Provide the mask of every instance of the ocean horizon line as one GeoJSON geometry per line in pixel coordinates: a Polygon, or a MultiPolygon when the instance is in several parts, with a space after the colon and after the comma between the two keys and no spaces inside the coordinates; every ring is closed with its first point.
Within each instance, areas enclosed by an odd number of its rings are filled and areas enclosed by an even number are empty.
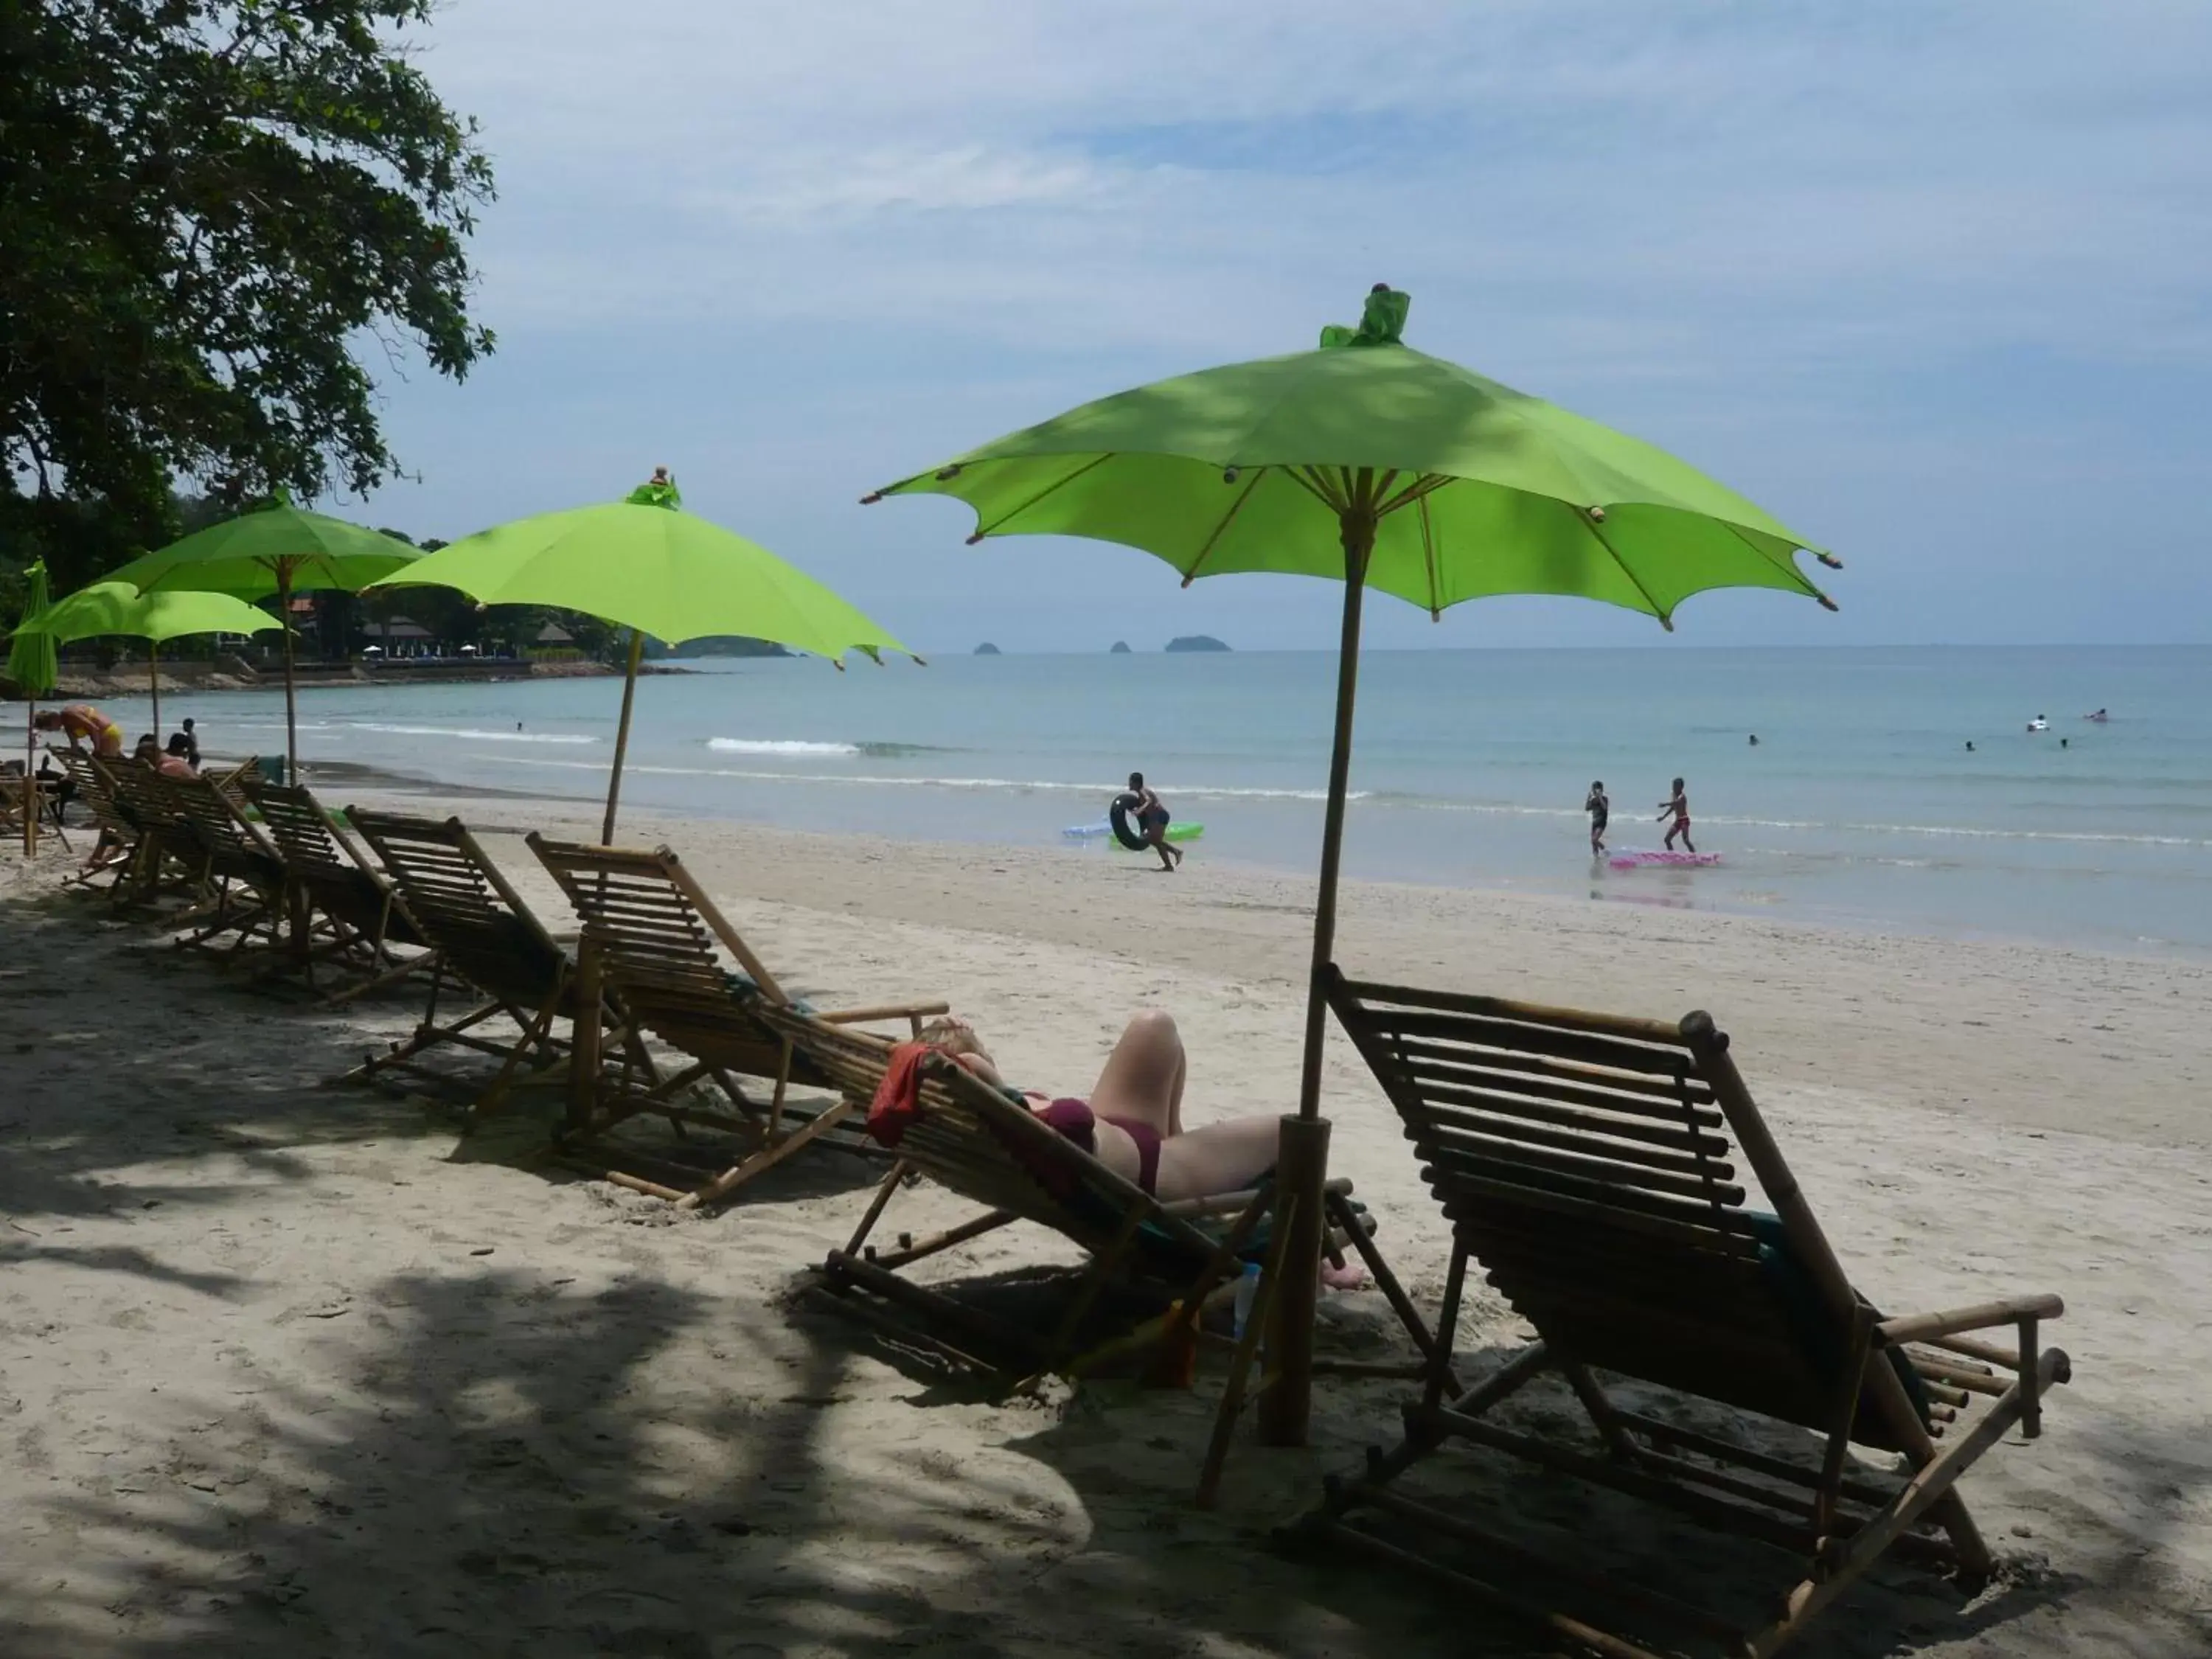
{"type": "MultiPolygon", "coordinates": [[[[2212,641],[2147,641],[1964,642],[1939,641],[1876,642],[1687,643],[1678,635],[1660,634],[1647,641],[1559,645],[1461,643],[1415,646],[1363,644],[1362,658],[1386,655],[1517,654],[1522,655],[1604,654],[1670,651],[1678,654],[1830,653],[1896,651],[1951,651],[1984,653],[2052,651],[2108,651],[2212,652],[2212,641]]],[[[1028,648],[999,646],[992,652],[979,652],[975,646],[942,645],[915,647],[936,660],[969,657],[1080,658],[1130,655],[1193,656],[1336,656],[1335,646],[1273,646],[1170,652],[1161,647],[1132,647],[1126,652],[1094,647],[1028,648]]],[[[764,658],[723,658],[704,655],[662,659],[684,664],[726,660],[749,664],[782,659],[764,658]]]]}

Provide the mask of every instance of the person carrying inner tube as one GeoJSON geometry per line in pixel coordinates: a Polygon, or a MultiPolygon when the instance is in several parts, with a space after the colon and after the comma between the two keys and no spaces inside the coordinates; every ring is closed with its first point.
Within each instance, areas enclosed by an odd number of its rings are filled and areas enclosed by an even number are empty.
{"type": "Polygon", "coordinates": [[[1167,841],[1166,832],[1170,821],[1170,812],[1146,783],[1140,771],[1129,774],[1127,793],[1121,799],[1136,826],[1139,838],[1133,847],[1151,847],[1160,854],[1162,869],[1171,872],[1179,866],[1183,853],[1167,841]]]}

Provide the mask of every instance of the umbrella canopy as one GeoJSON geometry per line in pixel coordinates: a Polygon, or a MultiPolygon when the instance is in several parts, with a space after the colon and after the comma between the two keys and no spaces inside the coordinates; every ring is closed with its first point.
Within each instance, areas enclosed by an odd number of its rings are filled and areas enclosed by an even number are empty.
{"type": "MultiPolygon", "coordinates": [[[[1298,1120],[1285,1126],[1278,1188],[1296,1232],[1286,1246],[1295,1261],[1317,1254],[1327,1132],[1318,1103],[1326,1024],[1322,971],[1331,963],[1364,589],[1374,585],[1431,611],[1486,594],[1545,593],[1584,597],[1650,613],[1667,626],[1684,598],[1723,586],[1781,588],[1833,605],[1796,566],[1798,550],[1836,562],[1749,501],[1661,450],[1402,343],[1409,297],[1379,283],[1368,297],[1359,326],[1324,329],[1318,349],[1203,371],[1111,396],[992,442],[863,498],[923,492],[954,495],[975,509],[975,542],[990,535],[1050,532],[1139,546],[1170,563],[1184,578],[1257,571],[1324,575],[1345,581],[1338,696],[1309,989],[1298,1120]]],[[[1285,1383],[1263,1399],[1272,1439],[1303,1442],[1307,1424],[1312,1283],[1295,1274],[1276,1304],[1285,1383]]]]}
{"type": "Polygon", "coordinates": [[[546,605],[590,614],[672,644],[712,635],[744,635],[836,659],[850,650],[905,652],[895,636],[828,588],[749,539],[682,509],[673,484],[642,486],[625,501],[536,515],[479,532],[431,553],[378,584],[381,589],[433,584],[457,588],[483,604],[546,605]]]}
{"type": "Polygon", "coordinates": [[[331,590],[357,591],[425,555],[404,541],[339,520],[280,503],[207,527],[108,574],[103,582],[127,581],[143,592],[216,592],[252,600],[276,593],[331,590]]]}
{"type": "Polygon", "coordinates": [[[1826,601],[1794,562],[1811,544],[1749,501],[1658,448],[1400,343],[1407,295],[1373,294],[1361,331],[1329,330],[1322,349],[1203,371],[1111,396],[998,440],[875,494],[947,494],[969,503],[978,516],[975,536],[1060,533],[1133,544],[1168,562],[1188,581],[1202,576],[1264,571],[1344,578],[1342,534],[1347,515],[1370,521],[1362,582],[1437,613],[1463,600],[1503,593],[1572,594],[1647,612],[1667,624],[1684,598],[1716,586],[1772,586],[1826,601]]]}
{"type": "Polygon", "coordinates": [[[280,503],[206,528],[110,573],[103,580],[127,582],[144,592],[192,592],[225,593],[245,600],[276,595],[283,617],[288,775],[297,779],[297,747],[293,633],[289,622],[290,597],[295,592],[331,590],[356,591],[424,556],[408,544],[349,523],[280,503]]]}
{"type": "Polygon", "coordinates": [[[30,698],[51,694],[58,674],[57,640],[45,627],[51,611],[47,574],[43,560],[33,562],[27,571],[27,592],[23,610],[11,642],[7,664],[8,677],[30,698]]]}
{"type": "Polygon", "coordinates": [[[36,699],[53,692],[58,670],[56,641],[39,627],[49,608],[48,577],[43,560],[34,562],[27,570],[27,591],[23,612],[9,650],[6,672],[27,698],[27,737],[23,803],[23,847],[27,857],[36,851],[39,813],[34,768],[36,699]]]}
{"type": "Polygon", "coordinates": [[[710,635],[744,635],[839,660],[848,650],[907,652],[895,636],[826,587],[750,540],[681,509],[681,495],[664,470],[623,501],[532,516],[472,535],[420,559],[379,586],[436,585],[456,588],[485,605],[538,605],[581,611],[631,629],[634,633],[602,838],[611,841],[637,670],[647,635],[672,644],[710,635]]]}
{"type": "Polygon", "coordinates": [[[247,635],[273,629],[281,625],[270,613],[228,593],[172,591],[143,592],[128,582],[110,580],[93,584],[51,605],[43,615],[25,628],[48,635],[56,646],[93,637],[119,635],[163,642],[178,637],[210,634],[247,635]]]}
{"type": "Polygon", "coordinates": [[[129,582],[108,580],[89,586],[55,603],[29,627],[46,634],[55,646],[88,638],[116,635],[146,639],[149,645],[149,673],[154,730],[160,732],[158,644],[178,637],[211,634],[249,635],[276,629],[281,624],[267,612],[230,594],[164,590],[143,594],[129,582]]]}

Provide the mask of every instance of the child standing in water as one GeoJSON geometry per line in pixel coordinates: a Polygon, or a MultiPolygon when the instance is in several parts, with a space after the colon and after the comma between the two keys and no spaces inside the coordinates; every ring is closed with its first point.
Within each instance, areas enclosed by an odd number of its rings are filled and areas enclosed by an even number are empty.
{"type": "Polygon", "coordinates": [[[1144,842],[1159,854],[1163,870],[1171,872],[1182,862],[1182,851],[1169,843],[1166,836],[1171,816],[1155,792],[1146,785],[1141,772],[1133,772],[1128,778],[1128,792],[1136,797],[1133,816],[1144,842]]]}
{"type": "Polygon", "coordinates": [[[1692,854],[1696,852],[1691,836],[1691,818],[1683,778],[1677,777],[1672,782],[1670,800],[1661,804],[1661,810],[1655,821],[1664,821],[1671,815],[1674,820],[1663,840],[1667,850],[1673,850],[1676,836],[1680,836],[1684,849],[1692,854]]]}
{"type": "Polygon", "coordinates": [[[1609,802],[1601,781],[1593,781],[1583,808],[1590,816],[1590,848],[1593,858],[1601,856],[1605,850],[1604,837],[1609,817],[1609,802]]]}

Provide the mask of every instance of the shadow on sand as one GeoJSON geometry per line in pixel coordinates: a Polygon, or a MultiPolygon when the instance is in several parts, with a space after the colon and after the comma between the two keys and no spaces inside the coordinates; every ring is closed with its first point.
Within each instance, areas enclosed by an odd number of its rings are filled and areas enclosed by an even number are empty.
{"type": "MultiPolygon", "coordinates": [[[[382,1316],[335,1327],[312,1383],[276,1378],[217,1397],[124,1395],[116,1409],[173,1420],[189,1449],[154,1486],[119,1480],[33,1496],[15,1522],[74,1534],[85,1570],[34,1584],[0,1575],[0,1650],[28,1656],[567,1656],[758,1659],[807,1654],[933,1656],[1438,1656],[1541,1652],[1525,1631],[1419,1581],[1270,1549],[1271,1528],[1310,1504],[1321,1474],[1390,1437],[1397,1384],[1329,1386],[1310,1449],[1261,1452],[1242,1428],[1221,1511],[1201,1514],[1188,1501],[1218,1378],[1181,1394],[1109,1382],[1036,1401],[998,1401],[826,1315],[787,1310],[777,1286],[706,1294],[639,1270],[591,1291],[541,1267],[480,1264],[463,1273],[366,1275],[354,1293],[382,1316]],[[710,1363],[663,1365],[678,1346],[710,1363]]],[[[313,1177],[297,1149],[320,1141],[451,1133],[407,1104],[313,1085],[359,1052],[361,1032],[344,1017],[274,1007],[246,1030],[217,1012],[236,994],[198,963],[168,959],[59,902],[15,908],[0,949],[0,1045],[37,1060],[40,1088],[11,1092],[0,1117],[0,1272],[56,1262],[220,1299],[228,1285],[129,1246],[76,1247],[40,1233],[66,1218],[225,1200],[239,1188],[118,1180],[108,1170],[204,1155],[241,1160],[262,1185],[313,1177]],[[131,950],[144,994],[130,1011],[85,1006],[44,963],[131,950]],[[122,1073],[144,1080],[128,1109],[95,1108],[70,1081],[122,1073]]],[[[2148,1549],[2105,1518],[2116,1501],[2151,1504],[2179,1527],[2208,1499],[2191,1448],[2109,1441],[2096,1449],[2106,1485],[2063,1515],[2069,1571],[2039,1567],[2027,1541],[2001,1582],[1972,1604],[1911,1575],[1887,1574],[1835,1612],[1799,1651],[1853,1659],[1929,1650],[1960,1655],[2212,1651],[2212,1626],[2148,1549]]],[[[1458,1478],[1464,1497],[1559,1528],[1648,1573],[1715,1559],[1743,1547],[1604,1504],[1582,1488],[1486,1464],[1458,1478]]],[[[763,1188],[718,1224],[740,1251],[748,1210],[825,1191],[801,1168],[763,1188]]],[[[2096,1436],[2055,1410],[2051,1433],[2096,1436]]]]}

